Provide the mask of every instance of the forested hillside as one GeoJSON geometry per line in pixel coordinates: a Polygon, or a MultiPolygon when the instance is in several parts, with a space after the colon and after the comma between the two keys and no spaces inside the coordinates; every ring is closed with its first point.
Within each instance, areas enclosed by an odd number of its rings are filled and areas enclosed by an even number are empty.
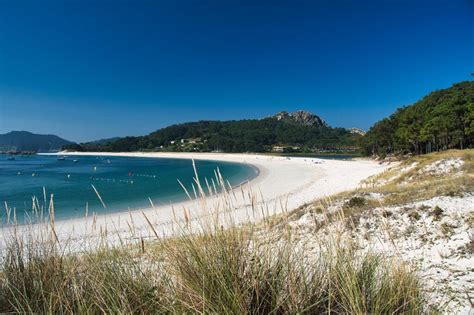
{"type": "Polygon", "coordinates": [[[422,154],[456,148],[461,149],[474,146],[474,81],[466,81],[455,84],[450,88],[434,91],[413,105],[405,107],[399,109],[389,117],[377,122],[362,139],[361,146],[366,155],[378,155],[383,156],[393,153],[405,153],[422,154]]]}
{"type": "Polygon", "coordinates": [[[67,149],[85,151],[127,151],[150,150],[181,151],[209,151],[238,152],[265,152],[270,151],[276,146],[280,146],[286,150],[312,151],[317,149],[354,148],[360,135],[349,131],[343,128],[331,128],[318,116],[302,111],[292,113],[283,112],[267,118],[232,121],[200,121],[173,125],[156,131],[148,135],[140,137],[125,137],[106,144],[89,143],[78,145],[68,146],[67,149]]]}
{"type": "Polygon", "coordinates": [[[145,136],[119,138],[109,142],[94,142],[77,145],[67,145],[65,149],[83,151],[138,151],[142,150],[185,151],[207,152],[211,151],[234,152],[269,152],[279,147],[285,151],[296,151],[311,152],[321,150],[353,150],[358,146],[367,155],[407,154],[405,153],[422,154],[456,148],[461,149],[474,146],[474,81],[466,81],[455,84],[450,88],[434,91],[413,105],[400,108],[389,117],[374,124],[366,134],[361,131],[330,127],[319,117],[308,112],[300,111],[293,113],[282,112],[268,118],[231,121],[202,121],[179,124],[160,129],[145,136]]]}

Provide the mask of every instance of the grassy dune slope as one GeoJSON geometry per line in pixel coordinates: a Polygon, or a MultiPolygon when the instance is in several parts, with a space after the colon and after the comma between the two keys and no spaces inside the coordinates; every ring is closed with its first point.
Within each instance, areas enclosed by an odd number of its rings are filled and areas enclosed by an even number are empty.
{"type": "MultiPolygon", "coordinates": [[[[417,270],[431,307],[447,313],[473,311],[474,261],[474,150],[451,151],[414,157],[397,164],[383,174],[367,179],[359,190],[344,193],[325,200],[319,200],[293,212],[288,220],[301,243],[311,243],[316,239],[320,240],[336,232],[346,244],[351,244],[357,252],[373,251],[391,257],[396,257],[406,262],[417,270]]],[[[276,226],[289,224],[281,220],[275,222],[276,226]]]]}

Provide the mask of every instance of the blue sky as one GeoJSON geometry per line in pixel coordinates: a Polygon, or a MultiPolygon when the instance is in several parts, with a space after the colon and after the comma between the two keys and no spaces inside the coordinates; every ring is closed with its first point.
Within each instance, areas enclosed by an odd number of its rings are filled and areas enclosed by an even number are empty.
{"type": "Polygon", "coordinates": [[[40,133],[53,133],[74,141],[84,141],[116,136],[145,134],[173,123],[205,119],[226,119],[259,118],[284,110],[309,110],[319,115],[333,126],[369,128],[376,121],[390,114],[398,107],[412,103],[432,90],[447,87],[458,81],[472,80],[470,73],[474,71],[474,0],[431,1],[401,0],[353,1],[256,1],[157,1],[70,1],[2,0],[0,4],[0,134],[12,130],[28,130],[40,133]]]}

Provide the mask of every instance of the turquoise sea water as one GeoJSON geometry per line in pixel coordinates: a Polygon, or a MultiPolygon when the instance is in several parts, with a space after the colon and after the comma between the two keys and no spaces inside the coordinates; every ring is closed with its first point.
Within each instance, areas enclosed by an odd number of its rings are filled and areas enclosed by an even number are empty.
{"type": "MultiPolygon", "coordinates": [[[[54,194],[55,218],[59,219],[84,217],[87,203],[89,213],[102,214],[150,207],[149,197],[158,206],[187,199],[186,195],[177,180],[183,183],[191,194],[194,173],[191,160],[181,159],[79,156],[75,157],[68,157],[64,160],[60,160],[55,156],[16,156],[14,160],[8,160],[7,156],[0,154],[0,201],[2,205],[2,222],[5,222],[5,201],[10,209],[16,208],[18,222],[24,222],[26,216],[31,215],[32,205],[32,197],[36,196],[40,205],[44,205],[44,186],[48,205],[51,194],[54,194]],[[91,185],[96,187],[108,208],[104,209],[91,185]]],[[[242,164],[210,161],[196,161],[196,166],[201,180],[215,178],[214,171],[218,168],[225,179],[229,181],[231,185],[237,185],[257,175],[257,170],[250,166],[242,164]]]]}

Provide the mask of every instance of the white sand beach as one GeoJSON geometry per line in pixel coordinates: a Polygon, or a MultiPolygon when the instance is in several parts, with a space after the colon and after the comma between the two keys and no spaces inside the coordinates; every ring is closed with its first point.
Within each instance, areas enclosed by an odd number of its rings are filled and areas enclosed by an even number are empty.
{"type": "Polygon", "coordinates": [[[146,209],[132,209],[128,212],[113,213],[113,208],[108,215],[94,216],[90,213],[87,218],[66,220],[55,222],[55,229],[59,239],[80,242],[87,236],[89,240],[95,237],[107,235],[107,239],[114,241],[122,239],[156,238],[158,233],[160,237],[172,235],[175,221],[182,221],[188,216],[192,222],[199,221],[200,225],[211,219],[208,215],[220,211],[232,212],[232,219],[235,224],[259,220],[264,216],[291,210],[322,197],[327,197],[340,192],[357,188],[364,179],[388,169],[390,165],[377,163],[376,161],[359,159],[351,160],[335,160],[299,157],[288,157],[248,154],[194,153],[98,153],[68,152],[67,155],[91,155],[162,158],[178,158],[200,160],[210,160],[246,163],[258,168],[259,174],[251,182],[235,188],[224,198],[216,196],[206,198],[204,206],[202,200],[195,200],[178,203],[173,205],[150,207],[146,209]],[[259,211],[254,210],[259,207],[259,211]]]}

